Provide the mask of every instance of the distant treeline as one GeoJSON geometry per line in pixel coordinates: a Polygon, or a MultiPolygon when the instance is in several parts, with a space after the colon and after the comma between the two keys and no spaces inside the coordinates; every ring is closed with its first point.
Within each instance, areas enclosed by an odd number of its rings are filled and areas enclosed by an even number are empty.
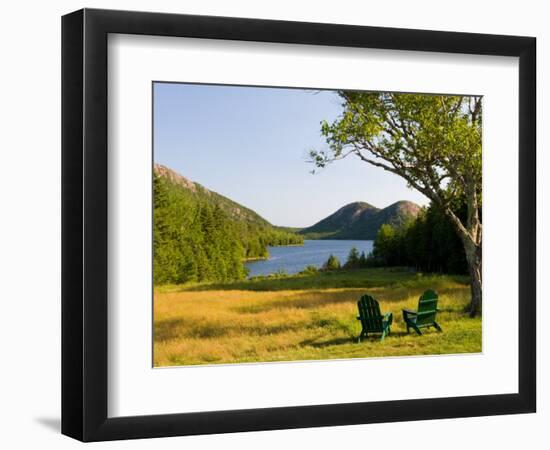
{"type": "MultiPolygon", "coordinates": [[[[384,224],[379,230],[373,246],[373,251],[368,259],[368,264],[376,266],[409,266],[423,272],[468,273],[464,248],[455,230],[447,217],[437,208],[431,205],[421,211],[415,219],[407,221],[399,227],[384,224]]],[[[461,217],[465,214],[465,206],[461,205],[455,208],[455,212],[461,217]]]]}
{"type": "Polygon", "coordinates": [[[201,191],[193,192],[154,174],[154,280],[155,284],[176,283],[183,283],[191,281],[224,281],[239,280],[246,277],[246,269],[243,261],[247,259],[268,257],[267,245],[288,245],[303,244],[303,237],[262,223],[243,220],[231,217],[225,209],[228,205],[215,201],[219,198],[208,195],[201,191]]]}

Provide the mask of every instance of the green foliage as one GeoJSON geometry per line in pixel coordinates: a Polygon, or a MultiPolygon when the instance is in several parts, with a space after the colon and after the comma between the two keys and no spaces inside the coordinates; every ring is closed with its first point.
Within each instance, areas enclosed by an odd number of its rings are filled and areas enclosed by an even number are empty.
{"type": "Polygon", "coordinates": [[[307,265],[303,270],[298,273],[298,275],[316,275],[319,271],[319,270],[316,266],[312,265],[307,265]]]}
{"type": "Polygon", "coordinates": [[[346,263],[344,264],[344,268],[349,269],[359,268],[360,266],[360,255],[356,247],[352,247],[348,255],[346,263]]]}
{"type": "Polygon", "coordinates": [[[482,122],[481,97],[430,95],[423,94],[377,93],[357,91],[338,91],[342,100],[343,114],[331,123],[325,121],[320,126],[329,146],[329,151],[314,151],[310,153],[313,162],[320,167],[353,153],[364,161],[395,173],[406,179],[409,184],[432,199],[437,198],[442,206],[462,195],[476,193],[481,199],[481,142],[482,122]]]}
{"type": "Polygon", "coordinates": [[[337,270],[341,268],[341,264],[339,260],[336,256],[331,254],[325,263],[324,262],[323,269],[326,270],[337,270]]]}
{"type": "Polygon", "coordinates": [[[396,227],[385,223],[380,229],[373,246],[373,257],[376,259],[377,263],[383,266],[406,266],[408,261],[406,255],[403,245],[404,243],[403,239],[404,233],[408,228],[407,225],[396,227]]]}
{"type": "MultiPolygon", "coordinates": [[[[426,272],[455,273],[463,274],[467,273],[467,267],[464,248],[452,225],[447,217],[436,207],[430,206],[419,214],[416,219],[398,227],[390,225],[382,225],[375,240],[372,254],[367,260],[367,265],[374,266],[408,266],[413,267],[417,270],[426,272]]],[[[458,216],[463,216],[465,207],[463,206],[455,211],[458,216]]]]}
{"type": "Polygon", "coordinates": [[[217,280],[221,281],[242,279],[247,274],[241,260],[245,251],[238,239],[238,231],[232,226],[225,213],[217,206],[195,199],[183,189],[171,184],[164,179],[154,176],[154,280],[155,284],[172,283],[182,283],[193,281],[217,280]]]}
{"type": "Polygon", "coordinates": [[[268,256],[267,245],[286,245],[303,243],[302,237],[290,232],[274,228],[254,213],[246,209],[236,210],[235,203],[223,197],[200,188],[194,192],[155,174],[154,179],[154,280],[155,284],[213,281],[219,282],[241,280],[246,277],[246,270],[242,260],[249,258],[263,258],[268,256]],[[230,215],[235,211],[239,211],[239,215],[230,215]]]}

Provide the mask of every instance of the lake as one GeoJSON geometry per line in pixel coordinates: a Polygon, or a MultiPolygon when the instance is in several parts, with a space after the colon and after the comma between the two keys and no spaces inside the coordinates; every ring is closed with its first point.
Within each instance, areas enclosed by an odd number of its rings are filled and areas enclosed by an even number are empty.
{"type": "Polygon", "coordinates": [[[342,265],[346,262],[348,254],[354,246],[360,253],[364,251],[367,256],[372,251],[373,245],[373,241],[369,240],[305,240],[303,246],[286,246],[268,247],[270,258],[266,260],[251,261],[244,264],[249,270],[249,276],[268,275],[276,272],[282,270],[289,274],[299,273],[309,265],[313,265],[319,268],[323,265],[331,254],[335,255],[339,259],[342,265]]]}

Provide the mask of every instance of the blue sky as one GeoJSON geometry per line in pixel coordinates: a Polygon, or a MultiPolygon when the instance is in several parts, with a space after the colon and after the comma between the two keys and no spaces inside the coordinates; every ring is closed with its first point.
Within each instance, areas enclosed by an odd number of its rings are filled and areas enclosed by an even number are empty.
{"type": "Polygon", "coordinates": [[[326,142],[320,134],[320,121],[335,119],[341,112],[340,101],[333,91],[312,91],[296,89],[154,83],[154,160],[173,169],[182,175],[255,211],[275,225],[303,227],[312,225],[347,204],[356,201],[365,201],[377,207],[384,207],[399,200],[409,200],[424,205],[429,202],[423,195],[407,187],[402,179],[379,168],[372,167],[352,156],[334,163],[312,175],[313,165],[307,162],[308,150],[326,148],[326,142]]]}

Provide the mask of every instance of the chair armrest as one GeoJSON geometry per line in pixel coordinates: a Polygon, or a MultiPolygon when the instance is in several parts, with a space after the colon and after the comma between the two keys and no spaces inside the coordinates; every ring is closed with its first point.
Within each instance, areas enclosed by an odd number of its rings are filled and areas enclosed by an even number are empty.
{"type": "Polygon", "coordinates": [[[417,312],[415,311],[404,309],[403,308],[403,313],[405,313],[409,315],[417,315],[417,312]]]}
{"type": "Polygon", "coordinates": [[[383,320],[389,324],[390,326],[393,322],[393,313],[389,312],[385,314],[383,320]]]}

